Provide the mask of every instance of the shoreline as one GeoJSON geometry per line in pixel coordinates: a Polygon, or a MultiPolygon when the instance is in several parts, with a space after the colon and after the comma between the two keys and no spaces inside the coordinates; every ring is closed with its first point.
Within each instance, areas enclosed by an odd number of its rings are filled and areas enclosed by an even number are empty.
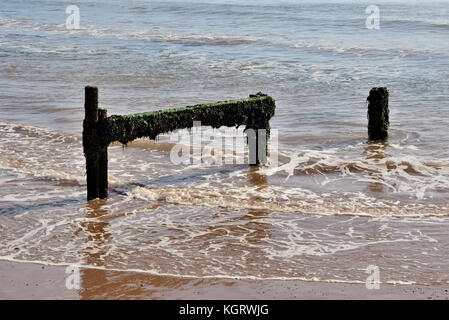
{"type": "Polygon", "coordinates": [[[0,261],[0,299],[4,300],[15,299],[44,299],[88,299],[154,299],[218,300],[278,300],[302,300],[315,299],[319,300],[336,299],[350,300],[355,299],[367,300],[390,299],[423,300],[436,299],[449,300],[449,285],[424,286],[416,285],[403,285],[381,284],[379,290],[367,290],[364,284],[352,284],[317,282],[311,282],[299,280],[248,280],[183,278],[164,276],[158,276],[127,271],[112,271],[97,269],[80,269],[80,289],[67,290],[65,267],[4,261],[0,261]]]}

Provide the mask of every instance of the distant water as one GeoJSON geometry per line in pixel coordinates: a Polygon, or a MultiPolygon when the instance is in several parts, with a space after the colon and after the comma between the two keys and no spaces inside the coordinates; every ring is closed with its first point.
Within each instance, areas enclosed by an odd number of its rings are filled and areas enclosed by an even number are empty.
{"type": "Polygon", "coordinates": [[[380,9],[380,30],[370,30],[365,27],[366,7],[374,3],[362,1],[241,1],[77,1],[81,16],[81,30],[65,30],[65,9],[72,1],[12,1],[0,4],[0,259],[63,265],[73,263],[108,270],[126,270],[177,277],[215,277],[257,279],[302,279],[312,281],[365,282],[367,265],[378,265],[382,282],[397,283],[440,284],[449,282],[449,175],[449,89],[449,2],[376,1],[380,9]],[[101,105],[111,114],[133,113],[245,97],[261,90],[276,99],[276,115],[271,124],[279,133],[279,169],[273,170],[236,165],[181,166],[169,162],[169,151],[172,146],[165,135],[159,142],[139,141],[125,149],[117,145],[109,147],[111,198],[86,204],[84,167],[81,140],[84,85],[98,85],[101,105]],[[387,86],[390,91],[391,128],[388,143],[367,143],[366,97],[373,86],[387,86]]]}

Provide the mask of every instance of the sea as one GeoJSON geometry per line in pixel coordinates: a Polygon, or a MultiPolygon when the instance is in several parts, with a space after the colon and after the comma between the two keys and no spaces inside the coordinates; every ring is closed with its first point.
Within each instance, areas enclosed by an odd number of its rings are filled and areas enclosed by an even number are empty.
{"type": "MultiPolygon", "coordinates": [[[[186,1],[112,0],[9,0],[0,3],[0,261],[60,266],[77,266],[84,270],[122,271],[181,279],[243,279],[249,281],[274,280],[364,284],[375,269],[380,284],[413,285],[436,285],[449,284],[449,1],[358,1],[190,0],[186,1]],[[278,164],[254,167],[238,161],[248,154],[230,151],[236,163],[210,163],[198,160],[180,164],[172,162],[173,135],[163,134],[156,141],[140,139],[125,146],[114,143],[109,148],[109,199],[86,201],[85,161],[82,144],[82,124],[84,116],[84,87],[91,84],[99,87],[99,105],[111,115],[144,112],[247,97],[261,91],[276,100],[276,114],[269,123],[277,138],[270,153],[278,164]],[[389,88],[390,127],[388,140],[377,142],[367,140],[367,97],[372,87],[389,88]],[[379,14],[377,28],[369,24],[372,14],[379,14]],[[79,28],[73,28],[76,22],[75,13],[79,12],[79,28]],[[375,5],[375,13],[366,8],[375,5]]],[[[210,131],[215,138],[223,139],[227,133],[221,128],[210,131]]],[[[182,130],[176,135],[190,138],[192,130],[182,130]]],[[[234,139],[244,137],[243,128],[236,129],[234,139]]]]}

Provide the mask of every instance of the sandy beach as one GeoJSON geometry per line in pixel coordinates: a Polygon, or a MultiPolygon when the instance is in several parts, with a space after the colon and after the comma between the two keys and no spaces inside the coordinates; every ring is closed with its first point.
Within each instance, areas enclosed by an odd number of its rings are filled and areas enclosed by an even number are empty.
{"type": "Polygon", "coordinates": [[[65,284],[66,275],[64,267],[47,266],[36,264],[5,262],[0,262],[0,299],[158,299],[219,300],[248,299],[252,300],[265,299],[269,300],[276,299],[291,300],[314,299],[360,299],[364,300],[393,299],[427,300],[432,299],[449,299],[449,286],[435,286],[391,285],[381,284],[379,290],[367,290],[364,284],[346,284],[300,281],[277,281],[267,280],[261,281],[209,279],[186,279],[171,277],[154,276],[131,272],[123,272],[96,270],[92,269],[81,271],[82,284],[80,290],[67,290],[65,284]]]}

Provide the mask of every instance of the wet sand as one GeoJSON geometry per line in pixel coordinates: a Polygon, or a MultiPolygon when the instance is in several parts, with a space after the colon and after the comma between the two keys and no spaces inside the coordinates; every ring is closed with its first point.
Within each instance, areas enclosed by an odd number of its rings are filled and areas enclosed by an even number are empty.
{"type": "Polygon", "coordinates": [[[217,279],[192,279],[158,276],[132,272],[122,272],[91,269],[81,269],[81,288],[77,290],[68,290],[65,285],[67,275],[64,267],[1,261],[0,266],[0,299],[199,299],[204,300],[209,299],[249,299],[253,300],[262,299],[284,299],[288,300],[303,299],[442,299],[449,300],[449,285],[439,286],[393,285],[381,284],[379,290],[367,290],[364,284],[351,284],[308,282],[295,280],[291,281],[278,281],[268,280],[260,281],[217,279]]]}

